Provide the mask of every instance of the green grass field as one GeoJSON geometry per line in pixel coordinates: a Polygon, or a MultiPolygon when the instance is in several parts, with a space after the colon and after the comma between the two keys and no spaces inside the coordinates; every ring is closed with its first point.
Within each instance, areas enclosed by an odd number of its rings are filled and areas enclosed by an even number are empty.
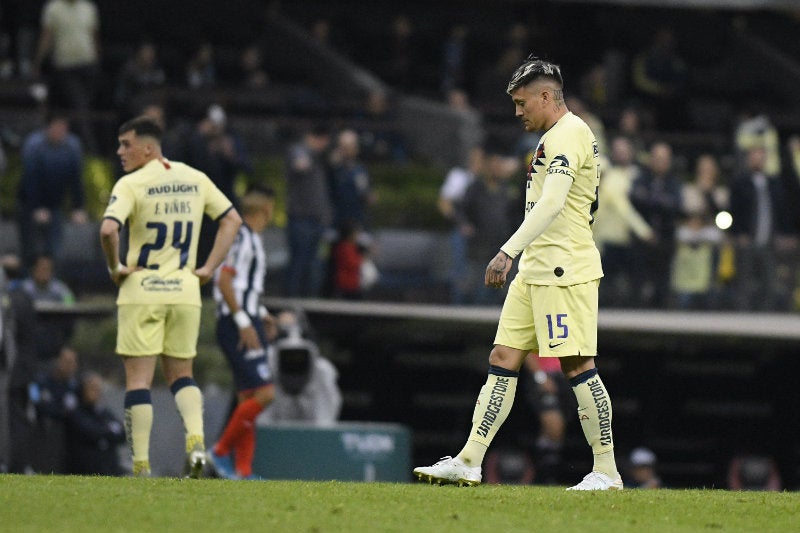
{"type": "Polygon", "coordinates": [[[514,532],[519,531],[615,533],[640,532],[781,532],[800,531],[800,493],[731,492],[719,490],[632,490],[615,493],[577,493],[554,487],[484,485],[470,488],[414,484],[283,481],[252,481],[200,480],[1,475],[0,480],[0,531],[111,532],[115,531],[216,532],[238,531],[293,532],[514,532]]]}

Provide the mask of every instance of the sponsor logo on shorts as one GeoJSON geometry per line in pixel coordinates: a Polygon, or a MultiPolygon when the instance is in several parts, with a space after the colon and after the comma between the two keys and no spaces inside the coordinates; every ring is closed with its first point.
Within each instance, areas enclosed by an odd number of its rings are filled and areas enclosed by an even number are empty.
{"type": "Polygon", "coordinates": [[[141,285],[144,290],[148,292],[179,292],[183,290],[182,284],[183,280],[178,278],[176,279],[164,279],[155,275],[150,275],[141,280],[141,285]]]}

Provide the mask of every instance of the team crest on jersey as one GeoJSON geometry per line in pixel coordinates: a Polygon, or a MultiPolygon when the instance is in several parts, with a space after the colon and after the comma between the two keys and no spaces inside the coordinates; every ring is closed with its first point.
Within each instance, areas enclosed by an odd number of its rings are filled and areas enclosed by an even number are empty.
{"type": "Polygon", "coordinates": [[[535,167],[538,166],[545,166],[544,160],[546,159],[544,143],[540,143],[537,148],[532,157],[531,162],[529,167],[528,180],[532,179],[533,174],[537,173],[535,167]]]}

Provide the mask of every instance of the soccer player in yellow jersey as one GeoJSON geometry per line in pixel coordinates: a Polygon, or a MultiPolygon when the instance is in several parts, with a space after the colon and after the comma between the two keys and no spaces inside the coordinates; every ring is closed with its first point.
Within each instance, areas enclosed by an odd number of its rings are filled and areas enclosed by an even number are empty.
{"type": "Polygon", "coordinates": [[[588,126],[565,107],[563,92],[563,81],[559,66],[530,56],[512,75],[507,90],[526,131],[544,131],[529,167],[526,184],[524,221],[488,265],[485,275],[485,285],[498,288],[504,285],[515,257],[521,254],[517,274],[509,286],[489,360],[489,376],[478,397],[467,442],[457,456],[444,458],[433,466],[415,468],[414,475],[430,482],[475,485],[481,482],[481,464],[490,443],[512,408],[520,367],[529,352],[538,352],[541,357],[558,357],[562,370],[569,380],[577,399],[579,420],[594,457],[593,469],[582,481],[568,490],[621,490],[623,485],[615,463],[611,425],[612,410],[609,395],[597,372],[594,361],[597,351],[598,285],[603,273],[590,226],[597,203],[599,180],[599,156],[595,137],[588,126]]]}
{"type": "Polygon", "coordinates": [[[161,128],[149,118],[138,117],[120,126],[118,155],[126,175],[114,186],[100,229],[100,238],[111,279],[119,287],[117,353],[122,356],[126,376],[125,417],[126,432],[133,456],[133,474],[139,476],[150,476],[149,445],[153,416],[150,389],[158,359],[185,426],[188,475],[195,478],[201,477],[206,460],[202,413],[202,394],[193,378],[192,363],[196,353],[201,311],[200,286],[211,280],[214,272],[224,259],[241,226],[241,219],[230,200],[222,194],[205,174],[182,163],[168,161],[162,154],[160,146],[161,128]],[[205,264],[196,269],[195,260],[203,213],[220,222],[213,247],[205,264]],[[128,229],[128,251],[123,263],[119,254],[119,232],[124,224],[128,229]]]}

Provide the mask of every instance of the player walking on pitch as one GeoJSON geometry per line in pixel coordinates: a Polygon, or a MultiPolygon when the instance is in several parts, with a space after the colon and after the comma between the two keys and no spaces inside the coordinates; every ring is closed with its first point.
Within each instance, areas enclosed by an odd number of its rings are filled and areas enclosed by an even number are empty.
{"type": "Polygon", "coordinates": [[[529,352],[538,352],[541,357],[557,357],[577,399],[579,420],[594,457],[593,469],[582,481],[567,490],[621,490],[623,485],[615,463],[611,425],[612,414],[610,397],[595,367],[594,358],[597,352],[598,284],[603,274],[599,254],[592,237],[591,223],[598,204],[599,156],[596,139],[586,123],[566,109],[563,94],[563,80],[558,65],[530,56],[512,75],[507,90],[526,131],[544,130],[528,171],[524,221],[488,265],[485,276],[485,285],[499,288],[505,284],[514,258],[521,253],[517,275],[511,283],[503,307],[490,357],[488,379],[479,393],[467,442],[457,456],[444,458],[432,466],[414,468],[414,475],[421,480],[470,486],[481,483],[481,464],[490,443],[511,410],[521,365],[529,352]]]}
{"type": "Polygon", "coordinates": [[[272,189],[253,187],[243,196],[240,206],[244,222],[240,228],[236,240],[223,264],[215,273],[214,297],[217,304],[217,340],[224,353],[233,373],[238,403],[220,437],[210,453],[213,465],[221,477],[236,479],[254,479],[252,468],[256,444],[255,421],[261,411],[275,398],[275,388],[267,359],[268,336],[266,326],[276,327],[265,306],[261,304],[267,267],[267,260],[260,234],[271,222],[275,195],[272,189]]]}
{"type": "Polygon", "coordinates": [[[160,140],[162,132],[159,126],[148,118],[138,117],[120,126],[118,155],[126,175],[114,185],[100,230],[100,239],[111,278],[119,287],[117,353],[122,356],[126,379],[125,408],[125,427],[133,458],[133,475],[150,476],[149,443],[153,417],[150,390],[156,365],[159,359],[185,428],[188,473],[190,477],[201,477],[205,463],[205,451],[201,392],[193,378],[192,362],[196,354],[201,312],[200,285],[210,281],[217,266],[224,260],[241,224],[241,218],[230,201],[205,174],[182,163],[168,161],[161,153],[160,140]],[[205,264],[195,269],[195,261],[203,213],[220,222],[213,247],[205,264]],[[120,228],[128,224],[128,248],[125,265],[119,260],[120,228]]]}

